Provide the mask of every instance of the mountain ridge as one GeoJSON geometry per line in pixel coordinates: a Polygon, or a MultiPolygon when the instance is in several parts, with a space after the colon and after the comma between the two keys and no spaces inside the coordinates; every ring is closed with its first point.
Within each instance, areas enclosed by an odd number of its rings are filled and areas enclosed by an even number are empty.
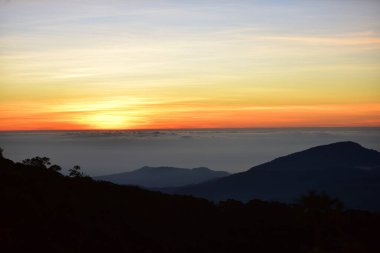
{"type": "Polygon", "coordinates": [[[356,210],[345,210],[341,205],[339,200],[323,194],[308,194],[300,196],[300,201],[295,204],[254,200],[247,203],[231,200],[214,203],[203,199],[180,195],[169,195],[137,187],[117,185],[109,182],[98,182],[80,173],[68,176],[60,174],[58,165],[49,166],[49,157],[35,157],[19,163],[3,158],[0,150],[0,221],[1,227],[0,252],[60,252],[64,253],[81,252],[132,252],[141,253],[154,252],[158,253],[181,252],[217,253],[244,252],[284,252],[301,253],[320,252],[352,252],[352,248],[361,252],[379,252],[377,231],[380,225],[380,215],[372,212],[356,210]]]}
{"type": "Polygon", "coordinates": [[[237,173],[226,177],[207,182],[170,190],[176,194],[186,194],[218,201],[229,199],[235,199],[241,201],[247,201],[253,198],[275,201],[291,202],[303,192],[312,191],[323,192],[342,199],[348,207],[380,210],[380,201],[374,196],[380,196],[380,175],[379,171],[380,161],[380,152],[365,148],[354,142],[347,141],[318,146],[277,158],[269,162],[255,166],[244,172],[237,173]]]}
{"type": "Polygon", "coordinates": [[[199,183],[230,175],[230,173],[223,171],[215,171],[205,167],[200,167],[189,169],[166,166],[154,167],[145,166],[141,168],[133,171],[94,177],[94,179],[108,181],[119,184],[130,185],[136,185],[149,188],[153,188],[176,187],[199,183]]]}
{"type": "Polygon", "coordinates": [[[356,166],[361,165],[372,166],[376,166],[380,165],[380,152],[372,149],[367,149],[357,143],[350,141],[345,141],[325,145],[321,145],[287,155],[276,158],[269,162],[258,165],[251,168],[248,171],[260,168],[268,169],[268,164],[277,166],[292,165],[292,163],[297,162],[299,167],[299,162],[307,163],[308,169],[321,169],[321,167],[342,166],[356,166]],[[327,158],[329,160],[327,164],[320,164],[327,158]]]}

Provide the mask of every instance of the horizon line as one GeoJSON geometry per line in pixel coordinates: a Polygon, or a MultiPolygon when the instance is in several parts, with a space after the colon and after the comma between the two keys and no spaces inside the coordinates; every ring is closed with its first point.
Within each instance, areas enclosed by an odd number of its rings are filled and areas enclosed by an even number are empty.
{"type": "Polygon", "coordinates": [[[321,129],[325,128],[334,129],[344,129],[367,128],[380,128],[380,126],[286,126],[284,127],[228,127],[226,128],[216,127],[188,128],[157,128],[153,129],[149,128],[124,129],[30,129],[0,130],[0,132],[56,132],[75,131],[79,132],[80,131],[84,132],[87,131],[180,131],[203,130],[253,130],[258,129],[256,130],[265,129],[321,129]]]}

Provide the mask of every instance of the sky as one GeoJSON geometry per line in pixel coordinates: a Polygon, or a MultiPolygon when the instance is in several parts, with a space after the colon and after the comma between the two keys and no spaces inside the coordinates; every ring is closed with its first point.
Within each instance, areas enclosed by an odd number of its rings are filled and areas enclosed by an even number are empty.
{"type": "Polygon", "coordinates": [[[380,126],[380,0],[302,0],[214,1],[106,0],[0,0],[0,130],[129,129],[224,128],[336,126],[380,126]]]}

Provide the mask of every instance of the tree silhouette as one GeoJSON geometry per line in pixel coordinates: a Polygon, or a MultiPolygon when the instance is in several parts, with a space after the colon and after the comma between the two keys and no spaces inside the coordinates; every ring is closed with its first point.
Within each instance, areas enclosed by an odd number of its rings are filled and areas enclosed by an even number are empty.
{"type": "Polygon", "coordinates": [[[92,180],[81,172],[81,168],[77,165],[70,169],[70,178],[50,171],[59,169],[54,165],[46,166],[49,160],[40,158],[28,159],[24,163],[40,166],[44,165],[46,169],[14,162],[0,157],[0,252],[134,252],[138,253],[197,252],[239,253],[244,252],[286,252],[299,253],[322,252],[380,252],[380,245],[378,241],[378,229],[380,225],[380,215],[376,213],[354,210],[339,211],[340,205],[338,200],[323,194],[311,192],[300,197],[297,205],[275,202],[269,202],[256,199],[246,203],[234,200],[227,200],[216,203],[194,197],[181,195],[169,195],[132,186],[123,186],[101,181],[92,180]]]}
{"type": "Polygon", "coordinates": [[[75,165],[72,169],[69,169],[69,176],[72,177],[84,177],[84,175],[81,171],[80,172],[81,168],[79,165],[75,165]]]}
{"type": "Polygon", "coordinates": [[[42,157],[36,156],[36,157],[25,159],[22,162],[22,164],[29,166],[47,169],[51,171],[58,172],[62,170],[62,168],[58,165],[55,164],[51,165],[50,158],[46,157],[42,157]],[[49,166],[50,165],[52,166],[49,166]]]}
{"type": "Polygon", "coordinates": [[[55,165],[50,166],[48,169],[53,171],[58,172],[62,170],[62,169],[59,165],[53,164],[55,165]]]}
{"type": "Polygon", "coordinates": [[[324,212],[332,210],[342,210],[343,208],[343,204],[339,199],[331,197],[328,195],[324,193],[319,194],[315,192],[311,191],[306,194],[301,196],[297,201],[299,205],[303,207],[305,211],[320,212],[324,212]]]}
{"type": "Polygon", "coordinates": [[[29,159],[25,159],[21,162],[25,165],[29,165],[28,166],[44,168],[46,169],[51,163],[50,162],[50,158],[46,157],[41,157],[37,156],[29,159]]]}

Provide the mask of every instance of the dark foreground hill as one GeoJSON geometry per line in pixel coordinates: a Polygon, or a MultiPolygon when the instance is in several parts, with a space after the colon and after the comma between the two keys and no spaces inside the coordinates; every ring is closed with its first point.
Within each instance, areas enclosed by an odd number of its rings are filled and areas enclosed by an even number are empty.
{"type": "Polygon", "coordinates": [[[189,169],[169,167],[143,167],[139,169],[129,172],[108,175],[96,177],[93,178],[97,180],[102,180],[124,185],[135,185],[150,188],[175,187],[183,186],[191,184],[197,184],[206,181],[227,176],[231,174],[223,171],[214,171],[204,167],[189,169]]]}
{"type": "Polygon", "coordinates": [[[213,252],[217,253],[230,252],[306,252],[379,252],[378,231],[380,224],[380,215],[367,212],[342,210],[338,200],[322,195],[309,194],[302,197],[297,205],[289,205],[276,202],[268,202],[253,200],[245,204],[231,200],[215,204],[206,200],[187,196],[174,196],[145,190],[135,187],[121,186],[105,182],[97,182],[74,171],[71,177],[60,175],[58,165],[48,166],[48,159],[41,158],[28,160],[22,164],[5,159],[0,154],[0,252],[132,252],[136,253],[145,252],[159,253],[164,252],[213,252]]]}
{"type": "Polygon", "coordinates": [[[315,147],[304,151],[278,158],[270,162],[254,167],[247,171],[209,182],[177,189],[170,191],[180,194],[188,194],[213,200],[235,199],[242,201],[248,201],[253,198],[273,201],[292,202],[301,194],[308,191],[324,192],[332,196],[337,197],[343,201],[346,207],[370,210],[380,210],[380,152],[373,150],[367,149],[354,142],[341,142],[333,144],[315,147]]]}

